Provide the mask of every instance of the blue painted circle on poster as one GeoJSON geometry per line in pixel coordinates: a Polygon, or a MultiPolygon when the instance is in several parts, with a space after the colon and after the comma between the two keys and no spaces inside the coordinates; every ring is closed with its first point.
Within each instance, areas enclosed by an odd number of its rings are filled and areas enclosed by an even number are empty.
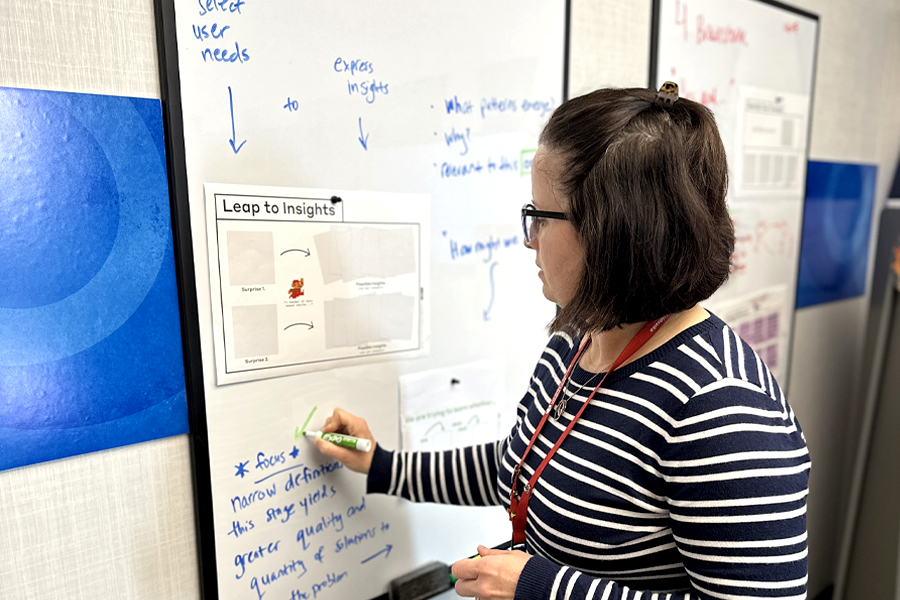
{"type": "MultiPolygon", "coordinates": [[[[47,194],[68,195],[68,188],[59,185],[65,181],[80,193],[87,187],[91,195],[66,199],[62,204],[37,206],[34,210],[52,210],[56,225],[47,232],[76,247],[53,251],[47,259],[31,256],[26,259],[48,271],[47,262],[77,256],[70,264],[52,267],[70,271],[69,281],[51,293],[41,292],[42,285],[53,286],[54,282],[39,282],[28,289],[11,289],[0,305],[0,366],[36,365],[71,356],[94,346],[124,324],[140,305],[156,280],[170,237],[167,180],[159,149],[131,102],[125,98],[76,94],[53,95],[33,90],[5,90],[0,97],[0,113],[6,121],[39,125],[26,130],[43,128],[64,145],[88,137],[95,141],[83,150],[67,156],[70,163],[56,167],[66,173],[61,182],[48,179],[46,171],[18,169],[15,146],[0,148],[0,156],[13,167],[12,186],[25,191],[39,186],[47,194]],[[86,242],[59,232],[71,217],[82,232],[85,221],[96,226],[88,238],[99,246],[89,251],[86,242]],[[60,210],[86,202],[95,204],[76,217],[60,210]],[[73,182],[87,172],[86,165],[100,166],[98,174],[91,173],[87,181],[73,182]],[[107,170],[115,184],[114,192],[102,171],[107,170]],[[85,270],[76,275],[76,267],[85,270]],[[48,298],[59,298],[44,304],[48,298]]],[[[0,240],[0,245],[8,260],[15,248],[0,240]]],[[[32,219],[31,234],[46,220],[32,219]]],[[[33,253],[46,246],[35,246],[33,253]]]]}
{"type": "Polygon", "coordinates": [[[19,309],[48,305],[61,300],[76,292],[95,276],[107,259],[116,237],[119,217],[118,191],[110,163],[94,136],[66,110],[43,95],[18,93],[14,98],[5,97],[0,102],[13,104],[17,118],[0,118],[0,153],[0,223],[5,223],[3,249],[12,260],[0,260],[0,307],[19,309]]]}

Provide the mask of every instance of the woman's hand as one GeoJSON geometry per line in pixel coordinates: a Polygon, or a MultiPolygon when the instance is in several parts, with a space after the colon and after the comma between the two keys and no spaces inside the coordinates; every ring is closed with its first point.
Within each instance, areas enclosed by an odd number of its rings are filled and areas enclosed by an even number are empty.
{"type": "Polygon", "coordinates": [[[477,550],[481,558],[459,560],[452,565],[451,572],[458,580],[455,585],[456,593],[461,596],[472,596],[480,600],[505,600],[514,598],[519,577],[531,555],[521,551],[492,549],[479,545],[477,550]]]}
{"type": "Polygon", "coordinates": [[[365,420],[355,416],[341,408],[336,408],[331,416],[327,418],[321,429],[322,433],[340,433],[366,439],[372,440],[372,449],[367,452],[345,448],[321,439],[315,439],[315,444],[322,453],[335,458],[350,470],[368,475],[373,458],[376,443],[365,420]]]}

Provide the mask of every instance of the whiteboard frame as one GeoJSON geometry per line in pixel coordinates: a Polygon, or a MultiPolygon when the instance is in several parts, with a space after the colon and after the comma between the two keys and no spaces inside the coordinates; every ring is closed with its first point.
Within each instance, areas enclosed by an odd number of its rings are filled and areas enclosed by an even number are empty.
{"type": "MultiPolygon", "coordinates": [[[[188,403],[195,519],[201,598],[215,599],[219,597],[214,518],[212,475],[202,357],[197,290],[188,188],[177,34],[176,29],[175,0],[153,0],[167,166],[181,318],[187,399],[188,403]]],[[[562,103],[569,99],[571,31],[571,0],[564,0],[563,60],[561,90],[562,103]]],[[[386,593],[379,596],[375,600],[388,600],[386,593]]]]}
{"type": "Polygon", "coordinates": [[[176,263],[176,274],[179,280],[180,302],[182,314],[182,332],[186,365],[185,374],[188,406],[195,520],[197,531],[197,557],[200,576],[200,598],[218,598],[218,576],[215,549],[215,532],[213,514],[212,480],[200,334],[196,279],[195,275],[186,161],[174,0],[154,0],[154,7],[160,80],[160,94],[163,110],[167,164],[171,202],[176,263]]]}
{"type": "MultiPolygon", "coordinates": [[[[818,15],[789,5],[777,0],[744,0],[747,2],[763,4],[815,21],[816,25],[814,42],[812,52],[812,61],[809,102],[809,114],[806,133],[805,161],[809,162],[810,147],[815,95],[815,88],[818,59],[819,38],[821,29],[818,15]]],[[[661,9],[661,0],[652,0],[650,43],[650,56],[648,72],[648,88],[655,90],[659,61],[659,48],[661,9]]],[[[779,383],[789,397],[791,357],[793,346],[794,330],[796,326],[796,294],[797,282],[796,278],[790,285],[791,305],[787,308],[791,315],[791,322],[787,337],[786,365],[783,376],[779,383]]],[[[804,177],[799,228],[797,242],[798,249],[795,270],[799,274],[800,249],[802,245],[803,214],[805,206],[806,186],[804,177]]]]}

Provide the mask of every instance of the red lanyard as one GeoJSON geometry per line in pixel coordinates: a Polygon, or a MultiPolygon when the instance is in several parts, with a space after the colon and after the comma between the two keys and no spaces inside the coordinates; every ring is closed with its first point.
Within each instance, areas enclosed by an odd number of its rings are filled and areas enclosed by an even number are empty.
{"type": "Polygon", "coordinates": [[[666,315],[652,322],[647,322],[637,334],[629,342],[597,385],[550,450],[546,455],[525,486],[521,495],[517,495],[516,490],[521,469],[529,452],[537,439],[580,357],[590,344],[590,336],[586,337],[569,366],[540,422],[514,471],[511,486],[509,516],[513,526],[513,544],[525,544],[525,532],[527,508],[531,493],[542,472],[569,433],[607,377],[646,343],[670,316],[666,315]]]}

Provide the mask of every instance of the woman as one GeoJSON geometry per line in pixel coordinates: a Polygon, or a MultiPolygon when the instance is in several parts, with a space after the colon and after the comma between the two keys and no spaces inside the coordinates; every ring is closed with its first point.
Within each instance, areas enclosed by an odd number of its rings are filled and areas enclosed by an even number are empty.
{"type": "MultiPolygon", "coordinates": [[[[518,407],[517,421],[508,439],[455,452],[391,453],[378,447],[364,455],[318,441],[319,450],[368,475],[368,492],[396,494],[413,500],[465,504],[501,504],[509,510],[516,542],[525,542],[524,551],[479,549],[481,560],[460,560],[452,566],[458,594],[481,599],[670,598],[805,598],[807,577],[805,508],[810,464],[804,438],[779,386],[758,356],[727,325],[698,305],[727,280],[735,233],[726,209],[727,170],[724,150],[712,114],[700,104],[677,98],[677,87],[669,83],[658,93],[644,89],[602,90],[566,102],[555,111],[542,134],[532,170],[533,204],[522,209],[527,247],[534,250],[545,297],[562,307],[550,328],[553,333],[518,407]]],[[[322,429],[373,439],[365,421],[338,409],[322,429]]]]}

